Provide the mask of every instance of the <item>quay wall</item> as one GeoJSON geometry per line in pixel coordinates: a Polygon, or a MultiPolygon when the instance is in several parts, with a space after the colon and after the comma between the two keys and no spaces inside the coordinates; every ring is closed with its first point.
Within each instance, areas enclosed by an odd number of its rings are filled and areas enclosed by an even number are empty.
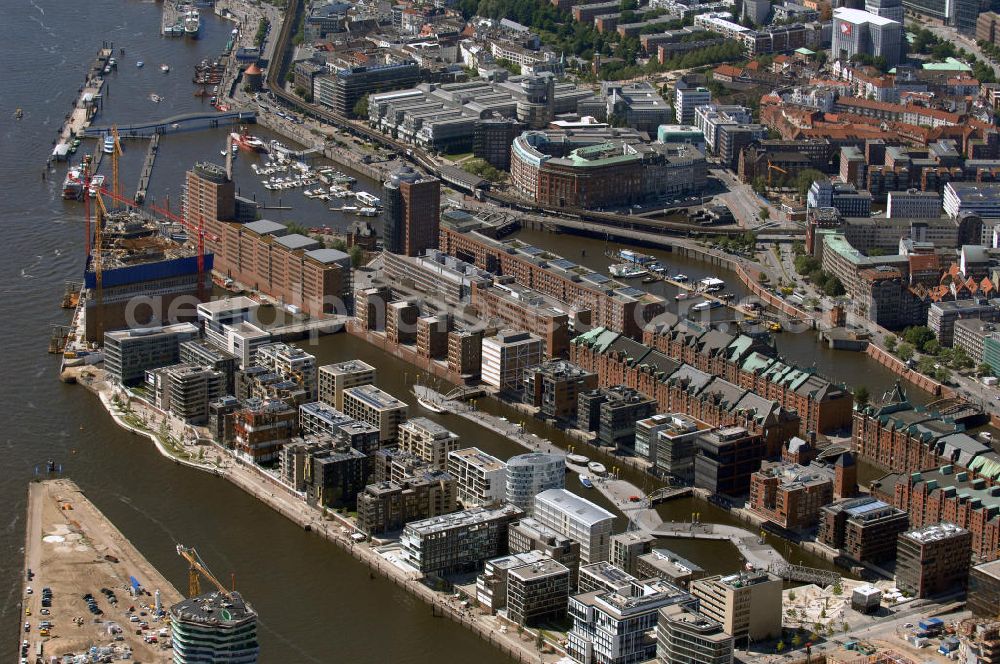
{"type": "Polygon", "coordinates": [[[949,396],[952,392],[940,383],[922,374],[911,369],[901,360],[893,356],[875,344],[869,343],[865,351],[874,360],[903,378],[935,396],[949,396]]]}

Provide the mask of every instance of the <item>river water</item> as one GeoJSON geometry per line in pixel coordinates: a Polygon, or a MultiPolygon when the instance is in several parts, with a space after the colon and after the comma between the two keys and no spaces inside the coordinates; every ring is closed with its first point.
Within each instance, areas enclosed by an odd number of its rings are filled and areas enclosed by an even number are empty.
{"type": "MultiPolygon", "coordinates": [[[[71,11],[58,0],[31,0],[8,12],[0,24],[0,39],[11,56],[0,93],[0,180],[9,184],[0,206],[6,241],[0,243],[0,329],[7,378],[0,383],[6,425],[0,439],[6,470],[0,473],[0,500],[9,507],[0,523],[0,634],[15,635],[27,484],[38,466],[51,457],[72,477],[136,547],[179,588],[185,588],[186,566],[173,550],[177,542],[197,548],[212,570],[223,578],[233,572],[238,586],[260,612],[261,661],[436,662],[476,661],[484,664],[505,661],[503,656],[455,623],[432,617],[429,607],[381,579],[370,579],[365,569],[336,547],[299,529],[224,480],[168,463],[145,441],[118,429],[93,395],[56,379],[57,358],[45,353],[51,325],[66,324],[69,315],[58,307],[65,280],[80,280],[83,263],[83,213],[80,203],[66,203],[58,196],[65,167],[57,167],[43,180],[43,166],[79,85],[103,41],[126,50],[111,76],[99,125],[165,117],[201,109],[204,102],[193,96],[192,66],[219,55],[233,25],[204,12],[200,40],[165,39],[158,36],[160,5],[147,1],[93,0],[85,11],[71,11]],[[24,119],[12,120],[16,108],[23,108],[24,119]],[[168,63],[170,74],[160,73],[159,64],[168,63]]],[[[379,368],[379,384],[411,403],[414,412],[438,420],[468,441],[502,458],[524,451],[498,435],[457,418],[421,413],[409,391],[415,380],[427,380],[417,370],[345,334],[325,338],[309,349],[323,363],[358,357],[379,368]]],[[[153,173],[148,197],[177,208],[185,171],[198,159],[220,160],[227,129],[165,135],[153,173]]],[[[779,349],[797,363],[811,365],[852,385],[867,384],[874,395],[889,385],[893,377],[861,356],[820,350],[809,335],[779,335],[779,349]]],[[[292,192],[283,192],[281,202],[294,210],[266,210],[265,217],[346,230],[352,219],[292,192]]],[[[526,231],[523,236],[569,258],[606,268],[602,242],[526,231]]],[[[728,545],[682,541],[667,544],[712,572],[732,571],[740,564],[735,550],[728,545]]],[[[659,507],[664,519],[686,520],[698,513],[703,521],[734,522],[725,512],[697,500],[683,499],[659,507]]],[[[235,175],[242,194],[275,203],[248,168],[257,157],[242,155],[236,160],[235,175]]],[[[143,143],[126,143],[121,167],[126,192],[134,191],[145,148],[143,143]]],[[[826,565],[786,544],[774,542],[793,562],[826,565]]],[[[711,272],[696,262],[669,261],[693,277],[711,272]]],[[[521,414],[497,403],[482,406],[518,422],[521,414]]],[[[537,422],[527,421],[524,426],[540,435],[567,442],[537,422]]],[[[378,183],[359,181],[359,187],[378,194],[378,183]]],[[[629,476],[641,486],[652,480],[636,473],[629,476]]],[[[595,491],[587,496],[607,506],[595,491]]]]}

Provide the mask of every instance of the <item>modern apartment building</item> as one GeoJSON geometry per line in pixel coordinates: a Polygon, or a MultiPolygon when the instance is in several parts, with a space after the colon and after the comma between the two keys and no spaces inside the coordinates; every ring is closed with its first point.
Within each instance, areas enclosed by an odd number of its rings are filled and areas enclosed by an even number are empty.
{"type": "Polygon", "coordinates": [[[512,457],[507,461],[506,494],[507,502],[516,506],[530,516],[533,514],[535,496],[547,490],[564,488],[566,472],[565,458],[561,455],[536,452],[531,452],[512,457]]]}
{"type": "Polygon", "coordinates": [[[458,449],[459,444],[457,435],[444,427],[424,417],[418,417],[406,421],[398,426],[398,446],[400,450],[412,453],[425,460],[433,468],[437,470],[446,470],[448,463],[448,455],[458,449]]]}
{"type": "Polygon", "coordinates": [[[941,345],[948,347],[952,346],[954,340],[955,324],[959,319],[976,319],[986,322],[1000,322],[1000,299],[970,299],[935,302],[930,305],[927,317],[927,326],[933,332],[941,345]]]}
{"type": "Polygon", "coordinates": [[[484,561],[507,553],[508,527],[524,515],[517,507],[509,505],[496,509],[474,508],[409,523],[405,526],[400,542],[402,549],[400,559],[423,574],[445,575],[479,570],[484,561]]]}
{"type": "Polygon", "coordinates": [[[332,406],[339,410],[343,411],[343,390],[363,385],[371,385],[375,383],[377,373],[374,367],[360,360],[355,359],[343,362],[321,366],[318,371],[319,391],[318,396],[319,400],[332,406]]]}
{"type": "Polygon", "coordinates": [[[747,492],[751,485],[751,478],[758,469],[766,453],[762,436],[751,434],[747,429],[740,427],[725,427],[701,433],[696,439],[697,452],[694,461],[694,483],[696,487],[704,489],[714,494],[738,496],[747,492]]]}
{"type": "Polygon", "coordinates": [[[245,403],[244,407],[234,412],[234,449],[238,457],[246,461],[257,464],[274,461],[281,447],[289,442],[298,429],[298,411],[279,400],[268,400],[250,399],[245,403]]]}
{"type": "Polygon", "coordinates": [[[966,587],[971,563],[972,534],[967,530],[951,523],[943,522],[938,524],[923,527],[899,535],[897,550],[896,583],[901,590],[915,597],[924,598],[966,587]]]}
{"type": "Polygon", "coordinates": [[[248,368],[256,363],[257,349],[261,346],[271,343],[271,334],[265,330],[250,322],[241,322],[231,325],[224,325],[223,330],[226,339],[225,350],[235,356],[241,369],[248,368]]]}
{"type": "Polygon", "coordinates": [[[146,371],[178,363],[180,343],[198,337],[198,327],[191,323],[178,323],[162,327],[129,329],[106,332],[104,338],[105,367],[112,381],[122,385],[135,385],[144,381],[146,371]]]}
{"type": "Polygon", "coordinates": [[[479,506],[486,507],[495,505],[504,500],[506,493],[507,464],[499,459],[475,447],[470,447],[449,452],[447,460],[447,471],[456,479],[458,486],[458,499],[465,508],[479,506]]]}
{"type": "Polygon", "coordinates": [[[452,513],[458,509],[456,481],[448,473],[437,471],[422,471],[413,476],[400,478],[397,482],[386,480],[367,485],[357,496],[358,528],[373,537],[400,530],[409,522],[452,513]]]}
{"type": "Polygon", "coordinates": [[[657,548],[636,557],[633,573],[640,578],[659,578],[669,582],[681,588],[689,588],[692,581],[702,578],[707,575],[706,571],[694,563],[665,548],[657,548]]]}
{"type": "Polygon", "coordinates": [[[596,590],[572,596],[569,601],[568,613],[573,620],[573,626],[568,635],[567,655],[574,661],[583,664],[630,664],[647,661],[655,657],[657,644],[652,635],[657,625],[659,610],[667,606],[676,605],[694,609],[698,602],[689,594],[666,582],[658,580],[632,581],[615,590],[596,590]]]}
{"type": "Polygon", "coordinates": [[[532,517],[525,517],[510,527],[508,533],[508,544],[510,553],[541,552],[566,566],[570,572],[570,589],[577,589],[580,566],[580,543],[542,524],[532,517]]]}
{"type": "Polygon", "coordinates": [[[223,394],[234,394],[235,376],[238,369],[238,360],[233,354],[209,342],[205,339],[192,339],[179,344],[179,358],[181,362],[207,367],[223,374],[223,394]]]}
{"type": "Polygon", "coordinates": [[[694,581],[690,591],[700,602],[700,611],[707,617],[721,624],[724,632],[734,638],[735,644],[744,645],[751,641],[762,641],[778,637],[781,633],[782,605],[782,580],[762,570],[708,577],[694,581]]]}
{"type": "Polygon", "coordinates": [[[323,402],[311,402],[299,406],[299,425],[304,435],[329,436],[346,442],[352,447],[366,454],[373,454],[379,447],[379,429],[367,422],[355,420],[323,402]]]}
{"type": "Polygon", "coordinates": [[[547,359],[566,357],[570,335],[570,317],[566,312],[567,307],[535,290],[524,287],[512,282],[504,283],[499,281],[495,283],[478,283],[471,288],[471,302],[477,313],[478,318],[490,325],[494,324],[512,329],[525,331],[540,337],[543,342],[544,352],[547,359]]]}
{"type": "Polygon", "coordinates": [[[371,66],[357,66],[348,68],[329,75],[317,76],[314,80],[313,94],[317,102],[334,110],[334,112],[344,117],[354,117],[354,106],[361,98],[373,93],[406,88],[416,84],[420,78],[418,63],[411,60],[371,66]]]}
{"type": "Polygon", "coordinates": [[[651,552],[656,538],[649,534],[636,531],[626,531],[628,532],[614,534],[611,538],[610,559],[611,564],[629,574],[633,574],[638,557],[651,552]]]}
{"type": "Polygon", "coordinates": [[[520,391],[525,371],[541,363],[544,356],[544,345],[541,338],[526,332],[503,330],[493,336],[482,340],[482,382],[498,388],[502,391],[520,391]]]}
{"type": "Polygon", "coordinates": [[[582,392],[596,388],[597,384],[596,374],[584,370],[564,360],[551,360],[526,371],[524,378],[524,397],[526,402],[539,409],[541,417],[564,421],[576,419],[578,408],[578,395],[582,392]]]}
{"type": "Polygon", "coordinates": [[[570,585],[570,570],[564,565],[552,559],[544,559],[532,564],[515,567],[508,572],[507,589],[507,597],[508,619],[520,625],[533,626],[547,622],[560,620],[566,615],[570,585]]]}
{"type": "Polygon", "coordinates": [[[344,410],[345,414],[354,419],[362,420],[379,428],[381,445],[395,446],[398,440],[398,430],[400,425],[407,420],[408,408],[405,403],[371,384],[344,389],[343,396],[344,410]]]}
{"type": "Polygon", "coordinates": [[[565,536],[579,541],[581,562],[585,564],[608,560],[610,555],[610,540],[615,516],[603,508],[565,489],[549,489],[536,495],[534,499],[534,509],[532,515],[538,522],[565,536]]]}
{"type": "MultiPolygon", "coordinates": [[[[670,420],[666,427],[658,430],[650,442],[651,455],[658,473],[687,485],[693,484],[695,476],[695,457],[698,450],[698,439],[701,434],[712,429],[708,424],[682,413],[673,413],[668,416],[670,420]]],[[[637,428],[637,438],[639,433],[637,428]]]]}
{"type": "Polygon", "coordinates": [[[222,372],[195,364],[182,363],[163,367],[147,372],[146,381],[153,395],[153,401],[157,408],[170,412],[188,423],[197,425],[207,423],[209,413],[209,404],[225,394],[225,376],[222,372]]]}
{"type": "Polygon", "coordinates": [[[605,388],[606,398],[599,406],[599,426],[597,439],[600,445],[612,447],[621,454],[634,451],[636,428],[636,422],[655,414],[657,407],[656,401],[633,389],[621,386],[605,388]]]}
{"type": "Polygon", "coordinates": [[[258,347],[256,363],[280,375],[297,383],[306,393],[306,401],[317,401],[317,374],[316,357],[301,349],[284,343],[265,344],[258,347]]]}
{"type": "Polygon", "coordinates": [[[818,541],[857,561],[877,563],[895,559],[898,536],[909,529],[909,519],[907,513],[871,497],[863,497],[838,501],[822,507],[820,511],[818,541]]]}
{"type": "Polygon", "coordinates": [[[174,662],[191,662],[200,660],[229,662],[233,664],[254,664],[258,661],[259,645],[257,637],[257,614],[237,591],[224,594],[219,590],[186,599],[170,607],[170,627],[174,662]]]}
{"type": "Polygon", "coordinates": [[[522,552],[511,551],[508,555],[488,560],[484,563],[483,572],[476,576],[476,597],[481,606],[493,612],[503,609],[507,606],[508,594],[508,575],[510,571],[518,567],[535,564],[548,560],[547,556],[540,551],[529,550],[522,552]]]}
{"type": "Polygon", "coordinates": [[[679,605],[672,605],[660,609],[656,628],[657,644],[657,662],[664,664],[729,664],[733,663],[734,641],[732,636],[725,633],[720,623],[702,614],[679,605]]]}

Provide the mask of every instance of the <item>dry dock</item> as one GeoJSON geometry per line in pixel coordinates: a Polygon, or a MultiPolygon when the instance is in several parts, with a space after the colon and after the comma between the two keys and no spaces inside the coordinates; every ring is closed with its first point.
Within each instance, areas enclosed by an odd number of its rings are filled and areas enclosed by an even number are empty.
{"type": "Polygon", "coordinates": [[[131,659],[144,662],[170,662],[169,638],[156,638],[157,643],[147,643],[145,639],[168,627],[167,621],[154,618],[155,591],[159,590],[161,603],[165,610],[181,599],[180,593],[141,555],[112,523],[88,500],[74,483],[66,478],[30,483],[29,488],[27,526],[21,612],[28,630],[21,629],[18,649],[21,653],[22,640],[26,640],[29,661],[35,662],[40,643],[44,662],[52,656],[86,653],[92,646],[114,648],[119,659],[127,648],[132,652],[131,659]],[[83,597],[92,594],[103,615],[93,615],[83,597]],[[130,577],[134,577],[149,594],[132,595],[130,577]],[[51,607],[43,607],[42,588],[51,588],[51,607]],[[42,620],[52,624],[47,637],[40,634],[42,620]],[[148,629],[139,630],[140,622],[130,622],[130,614],[148,623],[148,629]],[[102,589],[113,591],[118,603],[113,605],[102,589]],[[115,626],[120,628],[122,634],[115,635],[115,626]]]}

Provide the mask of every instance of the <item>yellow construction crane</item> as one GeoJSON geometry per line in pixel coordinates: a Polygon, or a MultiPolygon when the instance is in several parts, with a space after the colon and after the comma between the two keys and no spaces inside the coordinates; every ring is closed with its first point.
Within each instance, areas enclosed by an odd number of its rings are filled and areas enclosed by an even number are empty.
{"type": "Polygon", "coordinates": [[[179,543],[176,548],[178,554],[189,562],[189,582],[188,593],[189,597],[195,597],[201,594],[199,575],[203,576],[211,582],[217,589],[221,593],[227,598],[231,598],[231,592],[211,573],[194,548],[185,547],[179,543]]]}
{"type": "Polygon", "coordinates": [[[767,180],[769,189],[772,185],[772,172],[776,170],[781,173],[786,175],[789,173],[784,169],[775,165],[768,160],[768,180],[767,180]]]}
{"type": "Polygon", "coordinates": [[[123,190],[119,178],[119,158],[122,154],[119,134],[116,125],[112,125],[111,132],[114,139],[114,146],[111,154],[112,162],[112,190],[117,200],[120,200],[123,190]]]}
{"type": "Polygon", "coordinates": [[[102,303],[102,254],[103,236],[102,232],[104,221],[108,216],[108,212],[102,198],[99,190],[95,190],[95,227],[94,236],[93,258],[95,278],[95,286],[98,305],[102,303]]]}

